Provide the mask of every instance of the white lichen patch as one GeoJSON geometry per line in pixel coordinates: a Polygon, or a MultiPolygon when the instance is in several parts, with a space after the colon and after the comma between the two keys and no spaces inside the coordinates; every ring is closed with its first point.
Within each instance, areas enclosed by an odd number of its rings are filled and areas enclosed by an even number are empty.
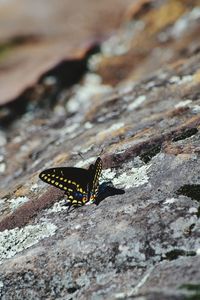
{"type": "Polygon", "coordinates": [[[124,127],[126,125],[122,122],[118,122],[120,123],[116,123],[111,126],[108,130],[109,130],[109,132],[115,131],[119,129],[124,127]]]}
{"type": "Polygon", "coordinates": [[[101,44],[101,51],[104,56],[108,57],[121,55],[125,54],[128,50],[130,46],[128,41],[121,36],[111,36],[110,38],[105,41],[101,44]]]}
{"type": "Polygon", "coordinates": [[[37,183],[36,183],[32,185],[30,189],[32,192],[37,192],[39,189],[39,187],[37,183]]]}
{"type": "Polygon", "coordinates": [[[81,225],[80,224],[76,224],[74,227],[75,230],[77,230],[81,229],[81,225]]]}
{"type": "Polygon", "coordinates": [[[119,130],[119,129],[124,127],[124,123],[122,122],[118,122],[120,123],[116,123],[114,124],[109,128],[103,131],[101,131],[98,135],[98,136],[105,135],[109,134],[117,130],[119,130]]]}
{"type": "Polygon", "coordinates": [[[115,150],[117,151],[114,153],[118,154],[122,154],[126,151],[125,147],[124,149],[115,150]]]}
{"type": "Polygon", "coordinates": [[[96,72],[98,68],[98,66],[101,62],[103,57],[101,53],[97,53],[97,54],[92,55],[89,59],[87,64],[88,68],[91,72],[96,72]]]}
{"type": "Polygon", "coordinates": [[[90,151],[93,147],[93,145],[88,146],[87,148],[83,148],[81,149],[81,153],[85,154],[86,153],[90,151]]]}
{"type": "Polygon", "coordinates": [[[7,259],[12,257],[24,250],[38,243],[39,241],[40,240],[53,235],[58,227],[51,223],[43,223],[39,225],[28,225],[21,229],[17,228],[10,230],[6,230],[2,232],[0,232],[0,264],[2,263],[4,259],[7,259]]]}
{"type": "Polygon", "coordinates": [[[86,122],[84,125],[84,128],[87,129],[91,129],[93,126],[94,125],[90,122],[86,122]]]}
{"type": "Polygon", "coordinates": [[[170,83],[172,84],[176,84],[180,85],[192,82],[193,80],[193,75],[186,75],[181,77],[177,76],[172,76],[169,80],[170,83]]]}
{"type": "Polygon", "coordinates": [[[184,101],[180,101],[177,105],[176,103],[175,108],[187,107],[188,105],[192,103],[192,100],[188,100],[190,99],[184,101]]]}
{"type": "Polygon", "coordinates": [[[19,136],[17,136],[12,139],[12,143],[17,144],[22,142],[22,138],[19,134],[19,136]]]}
{"type": "Polygon", "coordinates": [[[54,114],[59,117],[62,117],[66,115],[66,113],[65,108],[61,105],[56,105],[54,108],[54,114]]]}
{"type": "MultiPolygon", "coordinates": [[[[136,83],[132,82],[131,83],[129,82],[126,83],[122,82],[124,83],[120,85],[119,83],[119,88],[118,92],[121,97],[123,97],[123,99],[126,101],[126,97],[125,99],[124,98],[125,97],[127,96],[128,97],[130,96],[132,100],[133,96],[133,93],[136,83]]],[[[128,100],[129,98],[128,99],[127,97],[127,101],[130,101],[128,100]]]]}
{"type": "Polygon", "coordinates": [[[107,129],[103,132],[111,132],[119,129],[123,127],[124,127],[124,123],[122,122],[117,123],[113,124],[110,128],[107,129]]]}
{"type": "Polygon", "coordinates": [[[116,175],[116,171],[115,170],[107,169],[102,171],[101,181],[105,181],[106,179],[106,181],[113,180],[116,175]]]}
{"type": "Polygon", "coordinates": [[[195,207],[190,207],[189,209],[189,213],[192,214],[197,214],[198,213],[198,209],[195,207]]]}
{"type": "Polygon", "coordinates": [[[1,164],[0,162],[0,173],[4,173],[6,169],[6,165],[3,161],[1,164]]]}
{"type": "Polygon", "coordinates": [[[175,198],[167,198],[164,202],[163,204],[166,205],[171,204],[177,201],[177,199],[175,198]]]}
{"type": "Polygon", "coordinates": [[[58,202],[54,203],[54,205],[50,208],[46,210],[47,214],[60,212],[68,209],[68,206],[64,205],[66,202],[66,200],[67,198],[64,199],[58,202]]]}
{"type": "Polygon", "coordinates": [[[74,167],[80,168],[84,168],[86,166],[90,165],[91,163],[95,163],[96,159],[96,157],[90,157],[90,158],[86,160],[82,160],[76,164],[75,165],[74,167]]]}
{"type": "Polygon", "coordinates": [[[156,82],[154,81],[150,81],[145,84],[145,89],[148,90],[154,88],[156,86],[156,82]]]}
{"type": "Polygon", "coordinates": [[[130,111],[134,110],[141,106],[144,101],[146,100],[146,96],[144,95],[140,95],[140,96],[136,98],[133,102],[129,104],[127,109],[130,111]]]}
{"type": "Polygon", "coordinates": [[[200,255],[200,249],[199,247],[196,251],[196,254],[199,255],[200,255]]]}
{"type": "Polygon", "coordinates": [[[182,16],[177,21],[173,26],[171,30],[171,36],[176,39],[176,38],[180,38],[187,30],[188,32],[188,27],[190,26],[196,21],[200,19],[200,9],[199,7],[195,7],[190,11],[182,16]]]}
{"type": "MultiPolygon", "coordinates": [[[[95,145],[91,144],[89,146],[84,148],[83,145],[78,145],[74,147],[74,149],[73,154],[76,155],[78,154],[76,153],[84,154],[86,153],[90,151],[94,146],[95,145]]],[[[84,156],[83,154],[83,159],[84,157],[84,156]]]]}
{"type": "Polygon", "coordinates": [[[66,105],[66,107],[67,111],[71,113],[75,113],[82,110],[90,105],[90,101],[89,100],[96,95],[103,95],[108,93],[112,91],[112,87],[111,86],[102,84],[102,80],[100,76],[95,74],[87,74],[84,79],[84,81],[83,85],[77,85],[76,88],[74,95],[68,101],[66,105]]]}
{"type": "Polygon", "coordinates": [[[126,173],[125,172],[118,177],[113,179],[113,184],[116,186],[120,186],[126,189],[133,187],[137,187],[145,184],[146,182],[147,184],[149,179],[148,174],[148,169],[150,168],[151,164],[149,165],[142,166],[139,168],[133,168],[126,173]]]}
{"type": "Polygon", "coordinates": [[[200,113],[200,105],[195,105],[191,107],[193,113],[196,114],[200,113]]]}
{"type": "Polygon", "coordinates": [[[25,196],[21,197],[15,198],[9,200],[10,205],[10,209],[13,211],[14,211],[19,207],[28,201],[29,201],[29,198],[25,196]]]}
{"type": "Polygon", "coordinates": [[[63,136],[74,133],[80,126],[80,124],[76,123],[72,124],[70,126],[66,126],[62,131],[61,129],[61,136],[63,136]]]}
{"type": "Polygon", "coordinates": [[[0,155],[0,173],[4,174],[3,173],[5,172],[6,168],[6,164],[4,160],[5,159],[3,155],[0,155]]]}
{"type": "Polygon", "coordinates": [[[127,22],[123,29],[118,32],[118,35],[113,35],[111,36],[101,44],[101,51],[102,55],[106,57],[119,56],[123,55],[128,52],[131,46],[134,35],[137,35],[144,30],[145,26],[145,22],[138,20],[139,21],[135,21],[127,22]]]}
{"type": "Polygon", "coordinates": [[[195,103],[192,100],[188,99],[189,100],[182,101],[175,105],[175,108],[188,107],[191,109],[192,113],[196,114],[200,113],[200,105],[193,104],[195,103]]]}

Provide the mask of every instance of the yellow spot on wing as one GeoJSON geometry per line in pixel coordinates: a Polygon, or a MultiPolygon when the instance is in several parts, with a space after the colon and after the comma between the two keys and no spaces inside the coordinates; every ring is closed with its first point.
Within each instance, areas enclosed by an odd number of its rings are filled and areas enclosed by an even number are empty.
{"type": "Polygon", "coordinates": [[[59,187],[62,188],[64,186],[61,184],[59,184],[59,187]]]}

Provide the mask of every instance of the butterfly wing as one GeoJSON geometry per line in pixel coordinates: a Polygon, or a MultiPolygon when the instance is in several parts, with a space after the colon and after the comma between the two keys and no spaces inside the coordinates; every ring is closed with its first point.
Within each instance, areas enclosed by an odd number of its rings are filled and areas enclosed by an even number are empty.
{"type": "Polygon", "coordinates": [[[61,168],[53,168],[47,169],[43,171],[39,174],[39,178],[43,181],[60,189],[64,191],[68,198],[68,202],[75,206],[84,205],[87,200],[87,188],[89,183],[91,179],[91,174],[87,170],[80,168],[67,167],[63,167],[61,168]]]}
{"type": "Polygon", "coordinates": [[[94,202],[98,193],[99,185],[99,178],[101,174],[102,168],[102,161],[100,157],[98,157],[95,164],[91,164],[88,170],[80,168],[67,167],[55,168],[46,169],[39,174],[39,178],[43,181],[60,189],[64,191],[68,198],[69,206],[73,205],[74,206],[84,205],[87,201],[94,202]]]}
{"type": "Polygon", "coordinates": [[[89,169],[91,174],[91,179],[89,184],[89,188],[90,198],[89,196],[91,202],[94,202],[98,193],[99,185],[99,180],[102,170],[102,161],[100,157],[98,157],[94,165],[91,165],[89,169]]]}

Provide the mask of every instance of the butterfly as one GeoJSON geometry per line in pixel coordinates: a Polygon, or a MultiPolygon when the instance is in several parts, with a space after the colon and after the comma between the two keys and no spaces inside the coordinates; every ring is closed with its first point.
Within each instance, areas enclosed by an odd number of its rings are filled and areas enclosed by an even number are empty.
{"type": "Polygon", "coordinates": [[[102,161],[100,157],[98,157],[95,163],[90,165],[88,169],[79,168],[71,167],[62,167],[46,169],[39,174],[39,178],[43,181],[60,189],[64,191],[67,196],[67,200],[66,204],[69,210],[71,206],[75,207],[79,207],[90,203],[94,203],[98,195],[99,187],[99,180],[102,170],[102,161]]]}

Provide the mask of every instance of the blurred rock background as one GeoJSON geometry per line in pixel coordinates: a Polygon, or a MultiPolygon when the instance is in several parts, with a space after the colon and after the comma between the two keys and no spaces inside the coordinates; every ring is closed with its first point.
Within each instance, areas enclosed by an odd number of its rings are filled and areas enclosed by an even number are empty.
{"type": "Polygon", "coordinates": [[[200,117],[200,0],[104,0],[100,1],[84,0],[41,0],[1,0],[0,5],[0,210],[0,299],[161,299],[200,299],[200,205],[200,146],[199,139],[200,117]],[[37,178],[40,171],[50,167],[73,166],[86,168],[95,161],[100,152],[103,163],[103,180],[111,180],[116,187],[125,189],[125,194],[108,197],[97,206],[93,205],[81,207],[67,215],[62,191],[47,185],[37,178]]]}

